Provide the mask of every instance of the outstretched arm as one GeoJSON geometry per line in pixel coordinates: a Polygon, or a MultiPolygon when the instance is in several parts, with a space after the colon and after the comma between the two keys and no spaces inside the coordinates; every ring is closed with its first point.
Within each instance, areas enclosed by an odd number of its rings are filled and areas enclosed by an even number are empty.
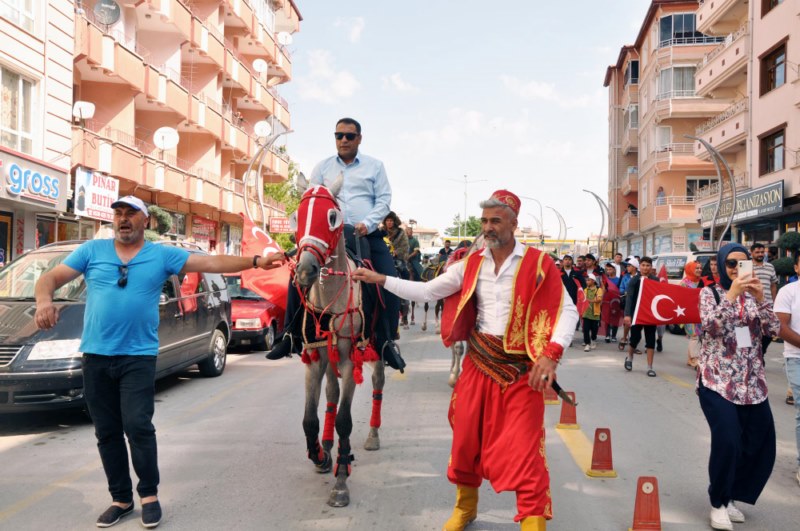
{"type": "MultiPolygon", "coordinates": [[[[211,255],[191,254],[184,264],[181,274],[191,272],[228,273],[238,272],[253,267],[253,257],[244,257],[224,255],[219,255],[215,256],[211,255]]],[[[264,257],[257,258],[257,267],[266,270],[273,269],[279,267],[287,260],[283,253],[272,253],[264,257]]]]}

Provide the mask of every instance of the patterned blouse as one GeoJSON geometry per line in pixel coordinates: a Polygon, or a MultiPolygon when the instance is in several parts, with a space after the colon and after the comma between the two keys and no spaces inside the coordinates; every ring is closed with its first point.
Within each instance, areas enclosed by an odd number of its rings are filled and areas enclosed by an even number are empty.
{"type": "Polygon", "coordinates": [[[702,381],[703,386],[716,392],[729,401],[739,405],[749,405],[761,403],[767,399],[768,394],[761,346],[761,335],[777,336],[780,328],[780,324],[769,303],[758,304],[752,294],[746,293],[734,303],[727,300],[724,289],[718,285],[701,289],[700,298],[700,310],[702,330],[697,386],[702,381]],[[748,328],[752,347],[737,348],[735,328],[743,325],[748,328]],[[715,299],[711,289],[716,289],[720,297],[720,304],[715,299]]]}

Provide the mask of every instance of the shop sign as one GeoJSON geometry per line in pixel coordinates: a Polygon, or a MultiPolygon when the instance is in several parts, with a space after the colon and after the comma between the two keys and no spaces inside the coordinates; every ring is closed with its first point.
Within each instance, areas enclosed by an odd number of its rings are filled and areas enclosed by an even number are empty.
{"type": "Polygon", "coordinates": [[[78,167],[75,174],[75,191],[74,210],[76,215],[107,221],[113,221],[113,210],[111,206],[119,197],[119,183],[118,179],[81,167],[78,167]]]}
{"type": "MultiPolygon", "coordinates": [[[[782,180],[778,182],[759,188],[741,193],[736,195],[736,210],[733,216],[733,222],[741,221],[781,212],[783,207],[784,184],[782,180]]],[[[731,215],[733,203],[729,197],[722,202],[716,222],[717,225],[722,225],[727,223],[731,215]]],[[[703,227],[710,227],[716,206],[716,202],[701,207],[701,222],[703,227]]]]}
{"type": "Polygon", "coordinates": [[[271,217],[269,221],[269,231],[272,233],[289,233],[293,232],[290,227],[289,219],[286,217],[271,217]]]}
{"type": "Polygon", "coordinates": [[[2,170],[3,177],[0,183],[0,198],[5,198],[36,205],[47,204],[61,211],[65,210],[68,192],[68,184],[66,173],[56,168],[32,161],[22,156],[0,150],[0,170],[2,170]]]}
{"type": "Polygon", "coordinates": [[[211,240],[216,240],[216,222],[196,215],[192,219],[192,236],[195,240],[207,242],[211,240]]]}

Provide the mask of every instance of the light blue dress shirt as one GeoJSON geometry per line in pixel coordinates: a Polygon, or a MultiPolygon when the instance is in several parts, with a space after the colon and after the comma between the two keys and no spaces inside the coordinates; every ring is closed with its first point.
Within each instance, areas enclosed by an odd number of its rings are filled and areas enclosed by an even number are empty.
{"type": "Polygon", "coordinates": [[[344,223],[352,225],[363,222],[366,226],[368,233],[375,231],[389,212],[392,194],[391,189],[383,163],[377,159],[358,153],[355,159],[351,164],[347,165],[337,156],[325,159],[316,165],[310,176],[310,185],[323,184],[329,188],[340,173],[344,175],[344,183],[337,199],[343,211],[344,223]]]}

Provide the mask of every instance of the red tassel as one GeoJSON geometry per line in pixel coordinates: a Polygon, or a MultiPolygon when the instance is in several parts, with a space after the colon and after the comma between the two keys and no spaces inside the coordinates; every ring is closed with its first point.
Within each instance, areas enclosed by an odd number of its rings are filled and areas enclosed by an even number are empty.
{"type": "Polygon", "coordinates": [[[335,424],[335,420],[337,412],[337,404],[335,403],[328,402],[326,408],[324,424],[323,435],[323,442],[328,441],[333,441],[333,436],[335,424]]]}
{"type": "Polygon", "coordinates": [[[382,391],[373,390],[372,414],[370,420],[370,427],[375,428],[380,428],[381,424],[381,415],[382,395],[382,391]]]}
{"type": "Polygon", "coordinates": [[[314,350],[311,355],[311,360],[315,362],[318,362],[320,359],[320,355],[318,349],[314,349],[314,350]]]}
{"type": "Polygon", "coordinates": [[[374,347],[372,342],[369,342],[363,352],[363,362],[376,362],[380,360],[378,353],[374,347]]]}
{"type": "Polygon", "coordinates": [[[363,354],[361,350],[354,346],[351,350],[350,357],[353,364],[353,374],[354,382],[358,385],[362,384],[364,380],[363,375],[363,354]]]}
{"type": "Polygon", "coordinates": [[[307,350],[304,350],[301,356],[301,361],[305,364],[310,364],[311,362],[311,358],[307,350]]]}

